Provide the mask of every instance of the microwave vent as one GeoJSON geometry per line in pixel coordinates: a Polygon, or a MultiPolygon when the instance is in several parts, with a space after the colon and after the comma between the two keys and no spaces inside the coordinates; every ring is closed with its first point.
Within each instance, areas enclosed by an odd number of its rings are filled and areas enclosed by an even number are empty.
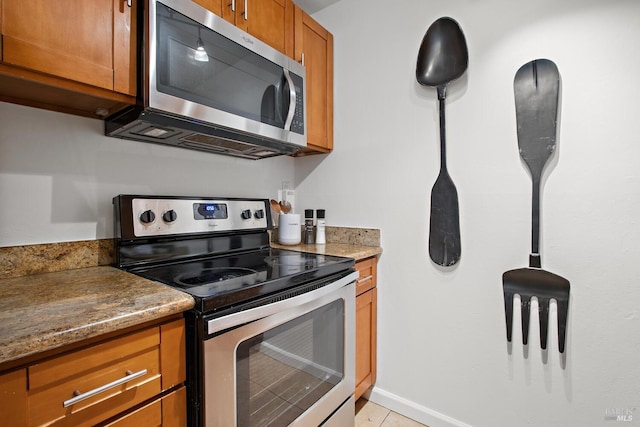
{"type": "Polygon", "coordinates": [[[185,117],[177,116],[149,109],[144,109],[136,106],[117,113],[105,122],[105,135],[121,138],[170,145],[195,150],[220,154],[254,160],[295,153],[301,147],[276,140],[268,139],[250,133],[208,124],[185,117]]]}
{"type": "Polygon", "coordinates": [[[217,151],[221,153],[228,154],[253,159],[271,157],[279,153],[274,150],[270,150],[233,140],[219,137],[201,134],[192,134],[181,138],[180,145],[188,148],[207,151],[217,151]]]}
{"type": "Polygon", "coordinates": [[[219,137],[200,134],[191,134],[180,139],[188,144],[184,145],[193,145],[205,147],[211,146],[218,149],[223,149],[241,153],[249,151],[254,148],[252,145],[242,143],[242,142],[232,140],[219,137]]]}

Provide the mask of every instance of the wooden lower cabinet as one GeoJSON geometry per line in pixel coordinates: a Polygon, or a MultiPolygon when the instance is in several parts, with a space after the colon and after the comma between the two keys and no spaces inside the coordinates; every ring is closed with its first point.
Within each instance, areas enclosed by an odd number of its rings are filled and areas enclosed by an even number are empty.
{"type": "Polygon", "coordinates": [[[17,427],[49,425],[62,426],[92,426],[97,425],[130,426],[186,426],[186,402],[184,384],[186,375],[185,362],[185,342],[184,319],[177,319],[104,341],[88,347],[75,350],[44,360],[30,363],[24,368],[0,375],[0,413],[12,416],[8,425],[17,427]]]}
{"type": "Polygon", "coordinates": [[[356,269],[361,273],[356,285],[356,381],[355,400],[359,398],[375,383],[377,365],[377,293],[377,259],[373,257],[356,262],[356,269]]]}
{"type": "Polygon", "coordinates": [[[15,371],[10,372],[0,375],[0,413],[1,419],[0,424],[10,426],[27,426],[27,374],[26,369],[20,369],[15,371]]]}
{"type": "Polygon", "coordinates": [[[153,427],[159,426],[172,427],[181,427],[186,426],[186,388],[183,386],[169,394],[120,417],[115,420],[103,425],[106,427],[153,427]]]}

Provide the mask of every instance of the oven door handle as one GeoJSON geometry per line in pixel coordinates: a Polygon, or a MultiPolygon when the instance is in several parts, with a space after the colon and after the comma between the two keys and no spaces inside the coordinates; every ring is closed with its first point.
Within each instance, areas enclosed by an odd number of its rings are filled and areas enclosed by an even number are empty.
{"type": "Polygon", "coordinates": [[[348,275],[328,285],[310,292],[270,304],[216,318],[207,322],[207,332],[210,334],[243,324],[255,321],[285,310],[296,307],[331,294],[337,290],[355,281],[359,276],[359,272],[355,271],[348,275]]]}

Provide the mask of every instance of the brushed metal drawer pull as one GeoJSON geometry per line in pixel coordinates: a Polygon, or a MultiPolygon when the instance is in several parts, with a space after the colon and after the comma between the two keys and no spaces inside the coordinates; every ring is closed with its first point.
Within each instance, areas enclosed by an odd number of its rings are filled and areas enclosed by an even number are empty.
{"type": "Polygon", "coordinates": [[[371,280],[373,277],[373,275],[370,275],[357,279],[357,284],[359,284],[366,281],[371,280]]]}
{"type": "Polygon", "coordinates": [[[123,384],[134,379],[138,378],[147,374],[147,368],[131,374],[131,371],[127,371],[127,375],[124,377],[84,393],[80,393],[77,389],[74,393],[75,397],[74,397],[63,402],[63,407],[66,408],[86,399],[123,384]]]}

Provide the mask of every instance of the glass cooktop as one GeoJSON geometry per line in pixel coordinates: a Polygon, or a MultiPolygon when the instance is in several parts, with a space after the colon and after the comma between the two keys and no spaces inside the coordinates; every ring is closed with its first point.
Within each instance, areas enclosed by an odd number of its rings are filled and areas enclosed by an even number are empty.
{"type": "Polygon", "coordinates": [[[348,258],[292,251],[273,248],[266,249],[168,264],[153,267],[133,268],[130,272],[177,288],[192,295],[196,300],[196,309],[202,311],[216,310],[300,285],[353,268],[355,260],[348,258]]]}

